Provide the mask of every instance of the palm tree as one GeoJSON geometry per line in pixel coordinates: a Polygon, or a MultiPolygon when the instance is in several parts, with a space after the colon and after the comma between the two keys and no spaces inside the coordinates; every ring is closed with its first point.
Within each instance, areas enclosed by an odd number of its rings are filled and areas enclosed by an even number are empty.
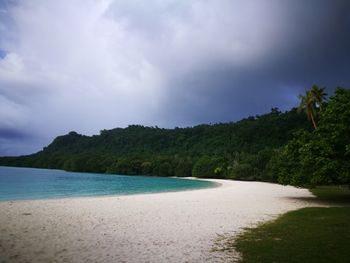
{"type": "Polygon", "coordinates": [[[305,95],[299,95],[300,103],[298,111],[300,112],[304,110],[309,120],[311,120],[312,124],[315,130],[317,127],[316,119],[317,115],[317,110],[322,110],[322,104],[327,100],[326,96],[328,95],[324,92],[325,88],[320,88],[316,85],[313,85],[311,89],[308,92],[307,90],[305,95]]]}
{"type": "Polygon", "coordinates": [[[313,85],[311,89],[311,92],[316,105],[317,106],[322,110],[322,105],[324,101],[327,101],[327,97],[326,99],[327,93],[324,92],[325,88],[320,88],[316,85],[313,85]]]}
{"type": "Polygon", "coordinates": [[[316,105],[315,98],[312,93],[312,91],[306,91],[306,94],[304,95],[299,95],[300,103],[298,110],[300,112],[304,110],[309,120],[311,120],[312,124],[315,130],[317,128],[316,119],[316,105]]]}

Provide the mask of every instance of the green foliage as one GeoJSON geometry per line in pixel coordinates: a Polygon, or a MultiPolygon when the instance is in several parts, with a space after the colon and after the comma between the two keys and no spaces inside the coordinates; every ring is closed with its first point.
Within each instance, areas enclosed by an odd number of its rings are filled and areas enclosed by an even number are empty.
{"type": "Polygon", "coordinates": [[[51,144],[36,154],[19,157],[0,157],[0,165],[36,167],[62,169],[73,171],[109,173],[137,175],[176,176],[193,176],[223,178],[232,178],[244,180],[254,180],[275,181],[275,177],[265,174],[265,168],[275,150],[283,146],[293,137],[293,133],[302,128],[306,129],[309,125],[305,116],[298,114],[296,108],[282,114],[277,108],[273,108],[270,113],[244,119],[235,123],[222,123],[210,125],[202,125],[186,128],[164,129],[156,127],[146,127],[138,125],[132,125],[123,129],[101,130],[100,135],[86,136],[73,132],[66,135],[57,137],[51,144]]]}
{"type": "Polygon", "coordinates": [[[233,167],[231,171],[230,178],[235,179],[236,179],[255,180],[255,170],[250,163],[243,163],[241,164],[237,164],[234,166],[233,167]]]}
{"type": "Polygon", "coordinates": [[[280,183],[297,185],[301,186],[306,185],[337,184],[350,184],[350,157],[349,153],[350,137],[350,91],[342,88],[337,88],[335,94],[330,100],[323,111],[320,113],[319,124],[318,128],[312,132],[303,130],[296,133],[293,139],[285,146],[281,152],[280,160],[276,160],[275,166],[278,166],[277,171],[280,183]]]}
{"type": "Polygon", "coordinates": [[[172,176],[174,175],[171,163],[171,159],[166,158],[162,157],[163,158],[158,158],[155,162],[155,163],[152,174],[158,176],[172,176]]]}
{"type": "Polygon", "coordinates": [[[265,181],[276,182],[275,177],[268,175],[267,165],[274,154],[275,150],[270,148],[266,148],[256,153],[246,153],[244,152],[240,153],[236,153],[232,159],[230,159],[230,164],[227,171],[226,176],[227,178],[243,180],[248,180],[265,181]]]}
{"type": "Polygon", "coordinates": [[[178,163],[176,167],[175,168],[175,176],[182,177],[188,176],[192,176],[192,168],[193,164],[192,164],[191,160],[185,159],[181,159],[178,163]]]}
{"type": "Polygon", "coordinates": [[[322,107],[327,95],[324,90],[326,88],[320,88],[316,85],[313,85],[311,89],[307,91],[305,95],[299,95],[300,103],[298,111],[304,111],[306,114],[309,120],[311,121],[314,128],[315,130],[317,127],[317,119],[319,111],[320,109],[321,111],[322,107]]]}
{"type": "Polygon", "coordinates": [[[203,156],[194,164],[192,172],[193,176],[197,177],[208,178],[214,178],[212,177],[220,178],[223,176],[224,170],[226,166],[226,162],[224,158],[212,157],[207,156],[203,156]]]}

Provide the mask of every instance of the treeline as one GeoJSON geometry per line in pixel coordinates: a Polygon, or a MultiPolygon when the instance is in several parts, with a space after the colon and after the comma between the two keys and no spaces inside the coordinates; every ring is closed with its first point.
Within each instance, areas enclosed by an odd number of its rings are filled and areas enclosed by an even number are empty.
{"type": "Polygon", "coordinates": [[[252,116],[235,123],[224,123],[209,125],[202,125],[186,128],[164,129],[156,127],[145,127],[138,125],[133,125],[126,128],[118,128],[110,130],[101,130],[100,135],[86,136],[71,132],[66,135],[57,137],[51,144],[38,153],[26,156],[16,157],[0,157],[0,165],[62,169],[69,171],[108,173],[135,175],[180,176],[187,176],[225,178],[232,178],[246,180],[276,181],[276,178],[267,171],[266,166],[277,149],[284,145],[293,137],[293,133],[298,130],[311,128],[305,116],[297,113],[296,108],[283,113],[274,107],[270,113],[258,116],[252,116]]]}
{"type": "Polygon", "coordinates": [[[312,92],[308,91],[307,96],[301,98],[300,108],[306,110],[306,114],[298,112],[297,107],[283,113],[274,107],[270,113],[258,116],[252,116],[237,122],[198,126],[186,128],[165,129],[156,127],[146,127],[138,125],[101,131],[100,135],[86,136],[74,132],[58,137],[48,146],[38,153],[26,156],[0,158],[0,165],[61,169],[72,171],[138,175],[173,176],[188,176],[276,182],[287,184],[302,185],[349,183],[350,159],[350,91],[339,87],[332,98],[327,102],[323,101],[318,103],[312,92]]]}

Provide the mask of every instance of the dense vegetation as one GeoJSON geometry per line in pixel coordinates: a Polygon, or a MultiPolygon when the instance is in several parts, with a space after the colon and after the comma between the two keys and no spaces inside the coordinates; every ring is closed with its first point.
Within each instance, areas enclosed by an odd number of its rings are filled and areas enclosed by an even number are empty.
{"type": "Polygon", "coordinates": [[[293,133],[298,130],[312,128],[303,114],[298,114],[296,109],[283,113],[274,107],[269,114],[247,118],[235,123],[226,123],[210,125],[203,125],[187,128],[164,129],[156,127],[145,127],[137,125],[133,125],[123,129],[101,130],[100,135],[86,136],[71,132],[66,135],[57,137],[51,144],[38,153],[26,156],[16,157],[0,157],[0,164],[4,165],[64,169],[74,171],[127,174],[132,175],[185,176],[211,177],[274,181],[273,177],[267,173],[265,167],[278,148],[284,145],[293,137],[293,133]]]}
{"type": "Polygon", "coordinates": [[[314,111],[318,117],[317,126],[313,131],[301,130],[296,133],[293,139],[289,141],[287,145],[281,148],[271,161],[271,169],[278,178],[281,183],[303,186],[306,185],[310,186],[321,185],[344,184],[350,185],[350,90],[347,90],[338,88],[333,97],[331,97],[328,103],[324,103],[322,107],[315,108],[314,111]]]}
{"type": "Polygon", "coordinates": [[[276,108],[272,109],[270,113],[244,119],[235,123],[224,123],[209,125],[202,125],[186,128],[164,129],[156,127],[146,127],[138,125],[101,131],[100,135],[86,136],[71,132],[66,135],[57,137],[51,144],[38,153],[26,156],[0,158],[0,165],[52,168],[74,171],[123,174],[134,175],[182,176],[208,177],[267,181],[298,185],[312,184],[349,183],[350,131],[350,90],[338,88],[334,96],[326,103],[321,100],[324,98],[323,89],[314,89],[308,92],[306,96],[301,96],[301,106],[306,110],[307,115],[299,113],[296,108],[283,113],[276,108]]]}
{"type": "Polygon", "coordinates": [[[349,262],[350,252],[350,208],[348,207],[350,203],[350,188],[328,186],[315,188],[310,191],[317,196],[317,201],[338,206],[348,206],[346,207],[319,208],[305,208],[287,213],[283,215],[276,220],[265,223],[254,228],[248,229],[241,234],[234,240],[229,240],[225,249],[230,250],[234,247],[242,256],[240,262],[244,263],[255,262],[281,262],[285,263],[298,262],[349,262]]]}

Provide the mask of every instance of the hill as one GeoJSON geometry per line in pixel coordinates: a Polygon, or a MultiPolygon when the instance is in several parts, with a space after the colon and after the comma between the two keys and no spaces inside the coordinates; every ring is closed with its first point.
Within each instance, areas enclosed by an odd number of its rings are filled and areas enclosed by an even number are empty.
{"type": "Polygon", "coordinates": [[[310,125],[305,116],[297,113],[295,109],[282,113],[274,107],[270,113],[258,116],[245,118],[237,122],[213,124],[206,124],[185,128],[166,129],[155,127],[146,127],[138,125],[132,125],[125,128],[117,128],[109,130],[102,130],[99,135],[87,136],[72,132],[54,139],[52,143],[37,153],[31,155],[15,157],[0,157],[0,165],[61,169],[72,171],[110,173],[137,175],[178,176],[188,176],[230,178],[253,180],[276,181],[273,177],[269,176],[266,167],[275,150],[286,144],[292,137],[294,132],[300,129],[309,129],[310,125]]]}

